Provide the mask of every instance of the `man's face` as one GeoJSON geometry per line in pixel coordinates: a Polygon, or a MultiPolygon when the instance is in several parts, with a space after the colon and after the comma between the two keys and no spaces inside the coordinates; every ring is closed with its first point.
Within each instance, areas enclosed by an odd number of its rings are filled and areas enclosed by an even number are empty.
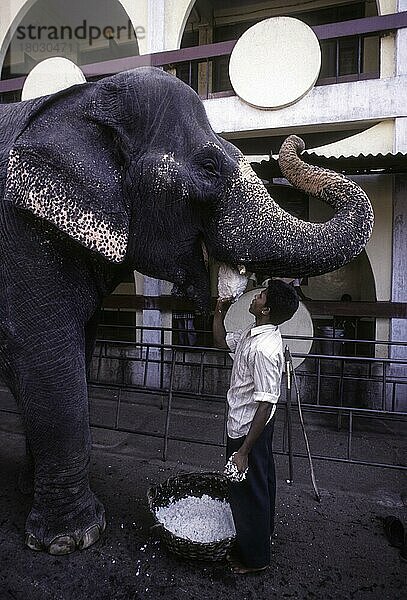
{"type": "Polygon", "coordinates": [[[267,294],[267,290],[263,289],[254,297],[249,308],[250,313],[257,317],[262,315],[262,311],[266,309],[267,294]]]}

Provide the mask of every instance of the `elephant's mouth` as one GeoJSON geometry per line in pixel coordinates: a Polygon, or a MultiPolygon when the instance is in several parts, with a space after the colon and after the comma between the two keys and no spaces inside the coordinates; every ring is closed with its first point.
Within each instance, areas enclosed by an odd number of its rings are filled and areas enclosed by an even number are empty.
{"type": "Polygon", "coordinates": [[[172,296],[186,298],[193,301],[197,312],[209,312],[211,303],[211,290],[216,289],[219,296],[223,298],[232,298],[237,299],[243,292],[247,284],[249,274],[244,264],[234,265],[220,261],[205,242],[202,236],[198,236],[195,241],[193,250],[183,255],[176,268],[176,274],[172,291],[172,296]],[[214,264],[218,265],[219,269],[212,269],[214,264]]]}
{"type": "Polygon", "coordinates": [[[180,252],[171,266],[171,275],[166,277],[174,284],[172,288],[171,295],[177,297],[188,299],[194,303],[195,310],[200,313],[210,311],[211,290],[211,286],[209,278],[209,256],[207,248],[200,235],[196,235],[193,240],[184,245],[182,252],[180,252]]]}
{"type": "Polygon", "coordinates": [[[219,297],[223,298],[227,298],[231,297],[237,299],[244,291],[247,285],[248,278],[250,274],[247,270],[245,265],[241,263],[236,266],[222,262],[219,263],[219,268],[216,275],[217,279],[215,282],[210,279],[214,277],[210,267],[212,263],[215,259],[211,256],[207,246],[203,240],[201,240],[202,257],[209,277],[209,285],[211,289],[216,288],[219,297]]]}

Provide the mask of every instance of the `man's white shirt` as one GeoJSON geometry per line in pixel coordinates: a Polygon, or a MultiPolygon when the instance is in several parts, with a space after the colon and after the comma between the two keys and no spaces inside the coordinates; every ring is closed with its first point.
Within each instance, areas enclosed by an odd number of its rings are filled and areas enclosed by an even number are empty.
{"type": "Polygon", "coordinates": [[[235,353],[230,385],[227,398],[229,408],[227,424],[228,437],[235,438],[241,437],[247,434],[258,406],[257,402],[268,402],[274,404],[268,422],[273,418],[276,408],[276,404],[280,395],[280,388],[283,366],[283,349],[281,335],[278,327],[271,324],[256,326],[252,324],[247,329],[226,334],[226,342],[231,351],[235,353]]]}

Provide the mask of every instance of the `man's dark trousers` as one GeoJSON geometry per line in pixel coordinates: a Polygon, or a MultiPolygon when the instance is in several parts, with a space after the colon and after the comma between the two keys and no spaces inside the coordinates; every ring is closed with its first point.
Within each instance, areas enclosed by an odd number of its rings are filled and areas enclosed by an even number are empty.
{"type": "MultiPolygon", "coordinates": [[[[244,565],[251,568],[260,568],[270,564],[270,540],[274,527],[274,522],[276,487],[275,469],[272,448],[272,441],[274,425],[274,416],[271,421],[264,429],[262,433],[256,441],[249,455],[249,467],[246,479],[240,483],[229,483],[229,490],[230,502],[236,530],[236,549],[237,555],[244,565]]],[[[239,449],[246,437],[234,438],[227,437],[227,457],[239,449]]]]}

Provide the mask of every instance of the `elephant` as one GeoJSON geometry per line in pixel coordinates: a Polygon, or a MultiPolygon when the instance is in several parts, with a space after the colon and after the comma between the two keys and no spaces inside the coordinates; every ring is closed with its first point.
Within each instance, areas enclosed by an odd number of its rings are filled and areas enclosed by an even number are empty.
{"type": "Polygon", "coordinates": [[[307,164],[299,157],[305,146],[299,137],[289,136],[280,150],[280,165],[285,177],[296,187],[332,205],[335,215],[325,223],[308,223],[292,217],[276,204],[241,152],[212,130],[200,97],[181,80],[157,68],[145,67],[119,73],[96,82],[86,82],[45,97],[0,106],[0,366],[2,378],[13,392],[20,409],[34,464],[33,502],[25,524],[25,543],[29,548],[57,555],[88,547],[98,540],[105,528],[104,508],[89,485],[90,434],[86,375],[95,341],[95,322],[104,297],[135,269],[146,275],[170,281],[201,310],[209,309],[210,283],[203,251],[219,262],[250,272],[262,267],[275,276],[311,276],[335,270],[354,258],[365,247],[373,227],[373,214],[369,200],[360,187],[342,175],[307,164]]]}

